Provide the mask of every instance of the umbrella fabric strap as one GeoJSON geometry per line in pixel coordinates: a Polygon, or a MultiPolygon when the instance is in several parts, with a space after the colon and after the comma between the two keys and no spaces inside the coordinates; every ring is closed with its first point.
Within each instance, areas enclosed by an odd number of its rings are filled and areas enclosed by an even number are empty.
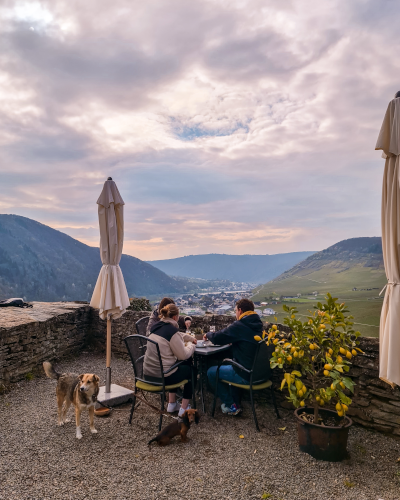
{"type": "Polygon", "coordinates": [[[389,286],[393,286],[400,285],[400,283],[394,282],[388,282],[383,288],[380,293],[379,296],[381,296],[383,292],[384,292],[388,285],[389,286]]]}

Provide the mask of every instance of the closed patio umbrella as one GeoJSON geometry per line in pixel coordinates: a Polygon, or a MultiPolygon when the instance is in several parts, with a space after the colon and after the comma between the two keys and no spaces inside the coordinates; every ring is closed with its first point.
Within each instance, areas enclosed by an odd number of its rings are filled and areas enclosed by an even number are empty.
{"type": "Polygon", "coordinates": [[[124,221],[123,214],[124,202],[114,181],[110,176],[104,184],[103,189],[97,202],[100,233],[100,257],[103,265],[101,269],[95,286],[90,304],[93,308],[98,308],[100,317],[107,320],[106,363],[106,384],[105,393],[110,393],[111,389],[111,321],[122,316],[130,303],[123,276],[119,265],[123,249],[124,221]]]}
{"type": "Polygon", "coordinates": [[[400,385],[400,163],[399,159],[400,151],[400,93],[397,93],[395,98],[389,103],[376,145],[376,150],[383,150],[382,156],[385,160],[385,167],[383,180],[382,201],[382,242],[383,254],[386,276],[388,281],[381,313],[380,326],[380,365],[379,372],[380,378],[393,386],[395,384],[400,385]]]}

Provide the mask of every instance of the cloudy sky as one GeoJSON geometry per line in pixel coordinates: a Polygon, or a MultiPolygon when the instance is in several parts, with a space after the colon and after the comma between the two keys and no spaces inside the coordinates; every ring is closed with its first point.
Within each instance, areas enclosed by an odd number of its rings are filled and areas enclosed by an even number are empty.
{"type": "Polygon", "coordinates": [[[400,88],[399,34],[400,6],[396,0],[228,0],[154,0],[147,2],[132,0],[76,0],[0,1],[0,212],[28,216],[92,245],[99,244],[96,201],[106,177],[113,176],[125,201],[126,232],[124,252],[148,260],[206,253],[259,254],[322,249],[345,238],[380,235],[380,201],[383,161],[374,147],[387,103],[400,88]]]}

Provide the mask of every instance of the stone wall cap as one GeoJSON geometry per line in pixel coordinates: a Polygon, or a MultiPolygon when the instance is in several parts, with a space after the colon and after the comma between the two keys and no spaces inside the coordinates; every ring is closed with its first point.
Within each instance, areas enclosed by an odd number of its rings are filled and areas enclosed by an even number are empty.
{"type": "Polygon", "coordinates": [[[88,307],[88,305],[73,303],[75,302],[31,302],[33,308],[1,307],[0,310],[0,332],[26,324],[37,322],[43,322],[48,320],[53,317],[68,313],[78,309],[88,307]]]}

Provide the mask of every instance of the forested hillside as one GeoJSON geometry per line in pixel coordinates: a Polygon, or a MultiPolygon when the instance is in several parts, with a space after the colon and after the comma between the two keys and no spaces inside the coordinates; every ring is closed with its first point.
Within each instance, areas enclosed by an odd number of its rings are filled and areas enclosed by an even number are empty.
{"type": "MultiPolygon", "coordinates": [[[[98,248],[88,246],[59,231],[27,218],[14,215],[0,215],[0,299],[12,297],[24,297],[28,300],[56,301],[61,300],[89,300],[102,264],[98,248]]],[[[164,294],[185,291],[186,280],[175,280],[156,268],[134,257],[123,255],[120,263],[129,295],[134,296],[164,294]]]]}

